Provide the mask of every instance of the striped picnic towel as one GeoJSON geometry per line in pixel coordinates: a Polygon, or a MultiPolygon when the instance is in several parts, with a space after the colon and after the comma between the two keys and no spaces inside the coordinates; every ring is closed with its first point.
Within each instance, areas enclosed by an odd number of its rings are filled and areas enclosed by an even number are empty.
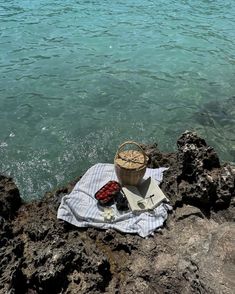
{"type": "MultiPolygon", "coordinates": [[[[113,229],[127,233],[136,233],[143,237],[145,237],[154,232],[157,228],[161,227],[167,218],[168,212],[171,208],[171,206],[165,203],[161,204],[153,210],[136,214],[130,211],[124,212],[119,212],[116,208],[115,204],[111,205],[114,211],[115,217],[112,221],[104,221],[103,209],[97,206],[97,201],[94,196],[99,189],[110,180],[117,180],[113,164],[99,163],[90,168],[78,182],[70,194],[63,197],[57,213],[57,218],[65,221],[79,227],[94,227],[102,229],[113,229]]],[[[163,173],[166,168],[151,169],[147,168],[144,178],[152,177],[159,183],[162,181],[163,173]]]]}

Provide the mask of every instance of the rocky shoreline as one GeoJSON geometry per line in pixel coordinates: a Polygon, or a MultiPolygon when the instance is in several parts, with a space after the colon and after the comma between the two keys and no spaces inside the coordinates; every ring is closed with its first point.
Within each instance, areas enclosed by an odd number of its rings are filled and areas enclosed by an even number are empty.
{"type": "Polygon", "coordinates": [[[178,151],[174,153],[163,153],[159,151],[156,144],[147,146],[143,146],[150,159],[149,166],[153,168],[160,166],[168,166],[169,170],[164,173],[164,178],[161,187],[171,201],[173,209],[164,227],[149,238],[144,239],[135,235],[122,234],[112,230],[103,231],[91,228],[85,229],[79,229],[56,219],[56,213],[62,196],[70,192],[78,179],[76,179],[65,187],[46,194],[42,200],[29,203],[22,203],[19,192],[13,180],[0,175],[0,293],[147,293],[234,293],[235,285],[235,223],[235,168],[228,164],[221,164],[217,155],[213,148],[207,145],[205,141],[196,134],[191,132],[185,132],[177,141],[178,151]]]}

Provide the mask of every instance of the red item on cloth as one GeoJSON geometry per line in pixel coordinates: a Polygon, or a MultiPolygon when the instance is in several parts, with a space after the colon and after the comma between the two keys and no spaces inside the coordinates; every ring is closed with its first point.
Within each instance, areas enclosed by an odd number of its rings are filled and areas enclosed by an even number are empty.
{"type": "Polygon", "coordinates": [[[121,189],[121,185],[118,182],[114,181],[110,181],[107,183],[100,189],[96,192],[95,197],[99,202],[101,204],[105,204],[109,202],[115,198],[115,196],[117,196],[121,189]]]}

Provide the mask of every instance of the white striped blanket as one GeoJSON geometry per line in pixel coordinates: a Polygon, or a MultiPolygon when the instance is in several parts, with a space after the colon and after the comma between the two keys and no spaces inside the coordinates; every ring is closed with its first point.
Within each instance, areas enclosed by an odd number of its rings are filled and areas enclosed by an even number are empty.
{"type": "MultiPolygon", "coordinates": [[[[78,182],[70,194],[63,197],[57,213],[57,218],[65,221],[79,227],[94,227],[102,229],[113,229],[127,233],[136,233],[143,237],[145,237],[151,234],[157,229],[162,226],[164,222],[167,218],[168,212],[172,207],[164,202],[153,210],[137,214],[130,211],[124,212],[119,212],[116,208],[115,204],[111,205],[115,213],[115,218],[111,221],[105,221],[103,215],[103,210],[97,206],[97,201],[94,196],[97,191],[110,180],[117,180],[113,164],[106,164],[98,163],[90,168],[78,182]]],[[[162,181],[163,173],[167,168],[150,169],[146,169],[145,178],[152,177],[159,183],[162,181]]]]}

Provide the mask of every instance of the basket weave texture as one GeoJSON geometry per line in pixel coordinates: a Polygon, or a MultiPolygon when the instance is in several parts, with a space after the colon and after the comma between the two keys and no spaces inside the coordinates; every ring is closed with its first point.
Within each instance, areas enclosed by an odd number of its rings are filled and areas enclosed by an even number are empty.
{"type": "Polygon", "coordinates": [[[135,142],[131,141],[126,141],[128,142],[125,142],[119,147],[114,159],[115,169],[116,174],[118,179],[122,186],[129,185],[137,186],[139,182],[140,182],[144,175],[145,174],[148,160],[147,156],[139,144],[135,142]],[[127,145],[133,145],[131,146],[139,149],[137,150],[122,150],[126,147],[131,147],[127,145]]]}

